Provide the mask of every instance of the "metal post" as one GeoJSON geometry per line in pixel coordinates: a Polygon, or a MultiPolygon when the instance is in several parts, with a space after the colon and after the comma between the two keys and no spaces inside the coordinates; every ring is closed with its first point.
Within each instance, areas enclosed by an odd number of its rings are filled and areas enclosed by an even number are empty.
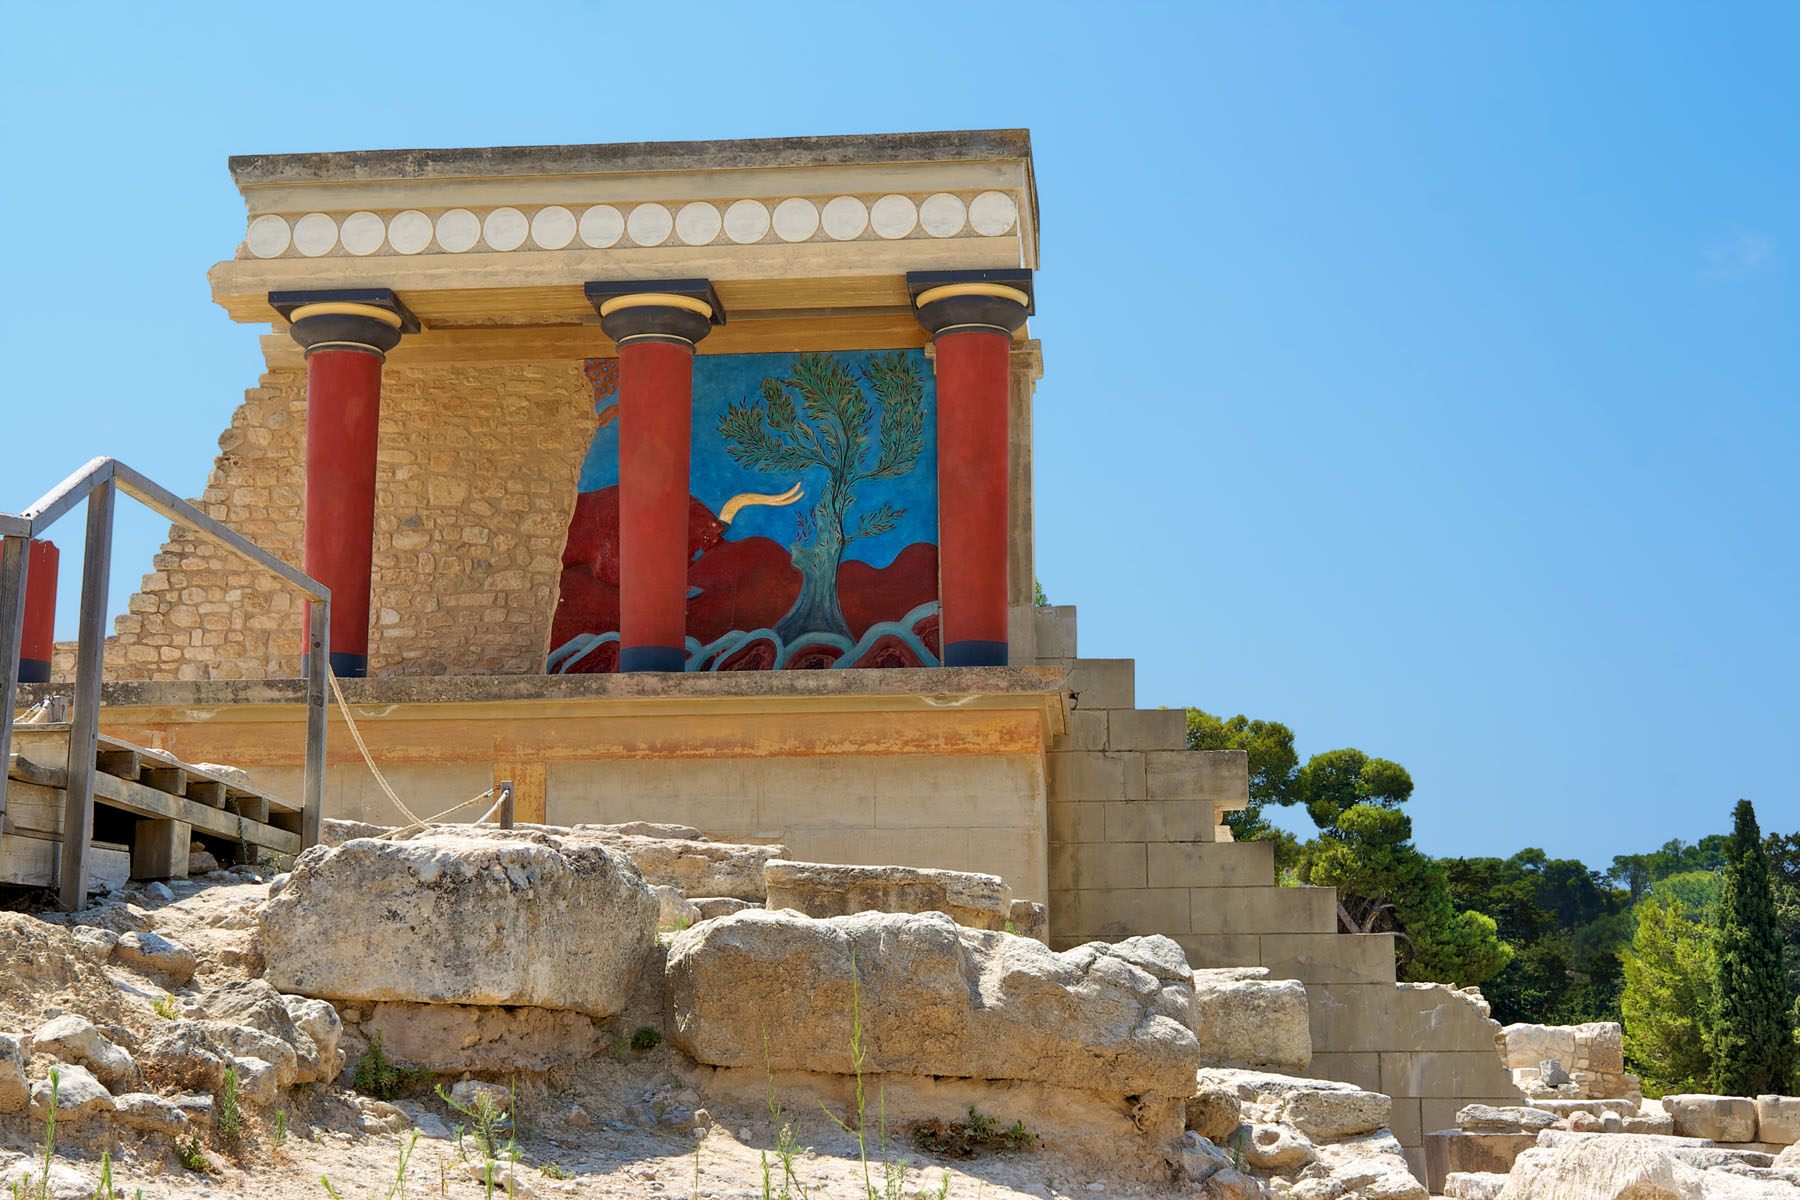
{"type": "Polygon", "coordinates": [[[67,761],[67,787],[60,862],[59,903],[65,911],[78,911],[86,904],[86,861],[93,828],[93,799],[115,494],[115,486],[110,476],[89,492],[79,622],[79,637],[74,689],[75,702],[67,761]]]}
{"type": "Polygon", "coordinates": [[[0,673],[0,737],[0,826],[4,825],[9,786],[5,772],[9,772],[13,718],[16,701],[19,663],[26,590],[28,581],[29,539],[21,536],[6,536],[0,554],[0,673]]]}
{"type": "Polygon", "coordinates": [[[501,795],[499,814],[499,825],[501,829],[512,830],[515,826],[514,803],[514,782],[506,779],[499,784],[501,795]]]}
{"type": "Polygon", "coordinates": [[[303,780],[303,809],[301,827],[301,850],[319,844],[322,832],[324,775],[326,768],[326,748],[330,599],[311,601],[306,661],[304,667],[306,676],[307,734],[303,780]]]}

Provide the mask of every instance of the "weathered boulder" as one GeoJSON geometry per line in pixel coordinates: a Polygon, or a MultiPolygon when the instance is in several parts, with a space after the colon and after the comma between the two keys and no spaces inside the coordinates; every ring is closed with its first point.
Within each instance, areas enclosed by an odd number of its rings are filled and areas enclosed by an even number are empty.
{"type": "MultiPolygon", "coordinates": [[[[57,1063],[50,1068],[56,1074],[55,1093],[58,1122],[78,1123],[113,1111],[115,1104],[108,1090],[84,1066],[68,1063],[57,1063]]],[[[52,1082],[48,1077],[33,1084],[29,1114],[38,1121],[45,1121],[49,1115],[52,1090],[52,1082]]]]}
{"type": "Polygon", "coordinates": [[[12,1113],[24,1109],[28,1104],[30,1092],[27,1070],[26,1038],[22,1035],[0,1034],[0,1113],[12,1113]]]}
{"type": "Polygon", "coordinates": [[[1281,1124],[1260,1124],[1252,1126],[1243,1147],[1244,1158],[1250,1166],[1259,1170],[1275,1172],[1292,1171],[1313,1160],[1315,1153],[1311,1145],[1293,1129],[1281,1124]]]}
{"type": "Polygon", "coordinates": [[[1002,931],[1011,915],[1012,891],[998,875],[914,867],[826,864],[776,859],[764,864],[764,880],[769,910],[790,909],[818,919],[869,911],[889,913],[946,912],[959,926],[1002,931]]]}
{"type": "Polygon", "coordinates": [[[1445,1190],[1445,1182],[1450,1175],[1459,1173],[1506,1174],[1519,1154],[1536,1146],[1538,1131],[1480,1128],[1476,1129],[1451,1129],[1426,1131],[1424,1135],[1425,1181],[1433,1190],[1445,1190]]]}
{"type": "Polygon", "coordinates": [[[334,1078],[340,1069],[342,1057],[338,1048],[342,1031],[342,1022],[334,1007],[325,1001],[297,996],[280,996],[281,1001],[302,1040],[295,1045],[301,1067],[296,1082],[325,1081],[334,1078]],[[311,1042],[315,1054],[309,1056],[303,1051],[306,1040],[311,1042]]]}
{"type": "Polygon", "coordinates": [[[1441,1194],[1450,1200],[1497,1200],[1505,1186],[1508,1177],[1505,1173],[1482,1172],[1453,1172],[1446,1177],[1441,1194]]]}
{"type": "Polygon", "coordinates": [[[1048,921],[1047,908],[1043,903],[1022,899],[1013,899],[1009,911],[1010,932],[1044,942],[1048,941],[1048,921]]]}
{"type": "Polygon", "coordinates": [[[579,1012],[533,1008],[383,1002],[374,1004],[361,1025],[364,1033],[381,1036],[383,1053],[400,1065],[442,1072],[504,1072],[518,1070],[539,1071],[592,1056],[605,1048],[607,1039],[602,1029],[590,1018],[579,1012]]]}
{"type": "Polygon", "coordinates": [[[1673,1121],[1675,1133],[1679,1136],[1707,1138],[1719,1142],[1749,1142],[1757,1139],[1757,1110],[1755,1101],[1746,1098],[1696,1094],[1678,1094],[1663,1096],[1663,1107],[1673,1121]]]}
{"type": "Polygon", "coordinates": [[[1194,972],[1195,995],[1193,1028],[1207,1066],[1253,1068],[1299,1072],[1309,1067],[1312,1053],[1307,994],[1300,980],[1271,980],[1265,967],[1200,970],[1194,972]]]}
{"type": "Polygon", "coordinates": [[[276,1064],[255,1056],[242,1056],[233,1059],[232,1067],[236,1074],[240,1100],[263,1108],[274,1103],[281,1087],[285,1086],[280,1069],[276,1064]]]}
{"type": "Polygon", "coordinates": [[[1459,1110],[1455,1116],[1456,1125],[1460,1130],[1478,1132],[1507,1132],[1514,1133],[1540,1130],[1554,1125],[1557,1118],[1549,1112],[1532,1107],[1512,1106],[1501,1107],[1482,1104],[1471,1104],[1459,1110]]]}
{"type": "Polygon", "coordinates": [[[1772,1165],[1780,1169],[1800,1171],[1800,1144],[1795,1144],[1787,1147],[1776,1157],[1772,1165]]]}
{"type": "Polygon", "coordinates": [[[685,928],[701,919],[699,907],[685,897],[679,889],[663,884],[653,884],[651,890],[658,902],[658,929],[676,929],[685,928]]]}
{"type": "Polygon", "coordinates": [[[666,968],[671,1041],[696,1061],[712,1066],[850,1074],[853,1022],[859,1009],[867,1073],[1026,1081],[1117,1096],[1154,1094],[1177,1104],[1193,1091],[1199,1051],[1189,1025],[1193,985],[1181,949],[1160,935],[1084,945],[1059,954],[1030,939],[960,926],[943,914],[864,914],[817,920],[789,911],[749,910],[700,924],[674,937],[666,968]]]}
{"type": "Polygon", "coordinates": [[[0,1170],[0,1191],[7,1196],[25,1196],[38,1200],[47,1195],[50,1200],[89,1200],[99,1190],[94,1179],[68,1163],[53,1159],[46,1168],[41,1159],[28,1156],[0,1170]]]}
{"type": "Polygon", "coordinates": [[[1373,1132],[1390,1126],[1393,1102],[1387,1095],[1361,1090],[1322,1090],[1295,1093],[1289,1096],[1283,1108],[1283,1119],[1310,1139],[1333,1141],[1373,1132]]]}
{"type": "Polygon", "coordinates": [[[1779,1200],[1792,1200],[1794,1185],[1778,1178],[1758,1179],[1750,1175],[1698,1167],[1682,1160],[1671,1148],[1644,1137],[1599,1135],[1531,1149],[1519,1154],[1498,1200],[1779,1200]]]}
{"type": "Polygon", "coordinates": [[[142,1132],[174,1136],[186,1131],[189,1123],[188,1115],[179,1105],[149,1093],[134,1092],[120,1095],[115,1098],[114,1122],[142,1132]]]}
{"type": "Polygon", "coordinates": [[[1303,1169],[1287,1195],[1290,1200],[1428,1200],[1428,1191],[1411,1173],[1399,1143],[1391,1135],[1381,1134],[1317,1147],[1317,1159],[1303,1169]]]}
{"type": "Polygon", "coordinates": [[[1222,1170],[1233,1169],[1235,1162],[1234,1158],[1208,1138],[1190,1128],[1184,1135],[1181,1144],[1182,1170],[1187,1180],[1192,1183],[1203,1183],[1222,1170]]]}
{"type": "Polygon", "coordinates": [[[1186,1127],[1213,1143],[1224,1143],[1234,1134],[1242,1123],[1242,1103],[1234,1087],[1217,1083],[1201,1083],[1186,1101],[1186,1127]]]}
{"type": "Polygon", "coordinates": [[[603,1019],[622,1011],[641,963],[655,938],[657,903],[638,871],[622,855],[594,840],[567,839],[530,831],[476,834],[436,831],[403,841],[355,839],[333,849],[317,846],[299,856],[286,889],[262,909],[260,932],[269,982],[282,992],[337,999],[530,1006],[581,1011],[603,1019]]]}
{"type": "Polygon", "coordinates": [[[1760,1095],[1754,1101],[1757,1115],[1757,1140],[1766,1143],[1789,1145],[1800,1143],[1800,1097],[1773,1095],[1760,1095]]]}
{"type": "Polygon", "coordinates": [[[299,1062],[293,1046],[276,1035],[252,1027],[219,1020],[201,1019],[166,1023],[148,1034],[136,1057],[145,1077],[161,1087],[212,1093],[221,1089],[227,1068],[237,1068],[240,1089],[277,1089],[297,1081],[299,1062]],[[262,1081],[266,1069],[268,1084],[262,1081]]]}
{"type": "Polygon", "coordinates": [[[186,946],[151,931],[129,931],[122,934],[112,952],[112,958],[116,961],[145,972],[156,974],[176,986],[187,983],[195,974],[198,964],[195,954],[186,946]]]}
{"type": "Polygon", "coordinates": [[[754,902],[731,897],[696,897],[691,899],[699,914],[699,920],[709,920],[746,909],[760,906],[754,902]]]}
{"type": "Polygon", "coordinates": [[[247,1045],[239,1034],[221,1034],[216,1039],[234,1054],[258,1057],[278,1066],[283,1074],[282,1085],[330,1078],[336,1071],[328,1069],[312,1039],[302,1034],[293,1020],[283,996],[265,980],[257,979],[231,983],[210,990],[197,999],[195,1007],[209,1019],[234,1027],[248,1028],[281,1042],[287,1049],[285,1053],[259,1040],[247,1045]]]}
{"type": "Polygon", "coordinates": [[[561,835],[572,842],[602,845],[624,855],[637,866],[646,883],[673,886],[688,896],[725,896],[762,903],[766,897],[762,871],[769,861],[789,858],[786,846],[722,843],[681,838],[649,837],[615,831],[616,827],[577,824],[561,835]]]}
{"type": "Polygon", "coordinates": [[[615,834],[653,838],[695,841],[707,841],[706,836],[697,828],[678,824],[641,821],[607,824],[588,824],[577,827],[586,830],[594,830],[615,834]]]}
{"type": "Polygon", "coordinates": [[[50,1020],[36,1030],[32,1037],[33,1052],[46,1054],[86,1067],[104,1084],[110,1087],[134,1080],[139,1072],[129,1052],[108,1038],[89,1020],[76,1014],[64,1014],[50,1020]]]}

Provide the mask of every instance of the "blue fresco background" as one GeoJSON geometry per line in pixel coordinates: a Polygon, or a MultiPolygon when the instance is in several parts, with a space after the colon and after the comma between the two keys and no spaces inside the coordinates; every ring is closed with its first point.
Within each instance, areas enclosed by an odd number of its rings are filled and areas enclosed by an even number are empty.
{"type": "MultiPolygon", "coordinates": [[[[783,493],[797,478],[741,468],[731,457],[717,426],[730,404],[759,400],[765,377],[787,378],[799,354],[785,354],[697,355],[694,362],[692,450],[690,492],[717,512],[727,499],[741,492],[783,493]]],[[[913,470],[895,479],[866,480],[859,484],[851,520],[885,502],[906,510],[894,530],[850,542],[843,557],[886,568],[908,544],[937,542],[935,375],[922,350],[906,350],[922,382],[923,447],[913,470]]],[[[787,546],[794,542],[796,514],[810,512],[827,477],[823,468],[812,467],[798,475],[806,490],[800,502],[784,507],[752,506],[742,509],[730,526],[727,541],[763,535],[787,546]]],[[[615,419],[597,430],[583,463],[577,488],[584,493],[618,485],[618,423],[615,419]]],[[[871,356],[894,351],[844,351],[832,355],[861,380],[871,356]]],[[[871,444],[864,461],[872,464],[879,455],[879,402],[864,384],[875,416],[870,423],[871,444]]],[[[616,394],[596,395],[596,410],[617,404],[616,394]]]]}

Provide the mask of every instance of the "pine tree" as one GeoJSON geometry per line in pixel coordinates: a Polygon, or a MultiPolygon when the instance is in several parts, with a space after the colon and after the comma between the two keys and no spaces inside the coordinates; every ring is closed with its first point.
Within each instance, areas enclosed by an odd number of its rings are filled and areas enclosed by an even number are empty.
{"type": "Polygon", "coordinates": [[[1796,1066],[1794,1018],[1789,1005],[1767,858],[1751,801],[1741,799],[1736,806],[1733,832],[1728,843],[1714,960],[1717,1015],[1713,1025],[1711,1047],[1717,1086],[1723,1093],[1748,1096],[1787,1090],[1796,1066]]]}

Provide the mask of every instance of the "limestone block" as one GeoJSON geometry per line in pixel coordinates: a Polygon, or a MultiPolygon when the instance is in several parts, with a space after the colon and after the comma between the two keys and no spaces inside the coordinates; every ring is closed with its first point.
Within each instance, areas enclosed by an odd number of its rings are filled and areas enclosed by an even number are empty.
{"type": "Polygon", "coordinates": [[[1536,1132],[1487,1130],[1437,1130],[1424,1133],[1427,1189],[1434,1195],[1445,1192],[1447,1177],[1453,1173],[1490,1173],[1503,1175],[1511,1170],[1514,1162],[1520,1154],[1536,1146],[1536,1132]]]}
{"type": "Polygon", "coordinates": [[[1192,895],[1192,928],[1195,933],[1227,934],[1270,933],[1309,933],[1332,934],[1337,929],[1336,892],[1333,888],[1265,886],[1261,887],[1195,888],[1192,895]]]}
{"type": "MultiPolygon", "coordinates": [[[[1049,875],[1051,888],[1087,890],[1143,888],[1147,886],[1147,846],[1142,843],[1076,843],[1050,847],[1049,875]]],[[[1187,899],[1184,891],[1182,905],[1185,914],[1187,899]]],[[[1186,932],[1186,919],[1184,914],[1181,931],[1186,932]]]]}
{"type": "Polygon", "coordinates": [[[1075,707],[1084,710],[1107,709],[1128,709],[1133,707],[1135,695],[1135,661],[1131,659],[1104,659],[1078,658],[1070,665],[1068,687],[1076,696],[1075,707]]]}
{"type": "Polygon", "coordinates": [[[1624,1071],[1622,1039],[1622,1025],[1616,1022],[1591,1022],[1570,1027],[1574,1035],[1573,1059],[1566,1064],[1572,1072],[1583,1071],[1606,1075],[1622,1075],[1624,1071]]]}
{"type": "Polygon", "coordinates": [[[1247,753],[1235,750],[1202,750],[1167,749],[1145,753],[1146,787],[1149,798],[1161,800],[1203,800],[1219,811],[1233,811],[1244,808],[1248,800],[1247,753]]]}
{"type": "Polygon", "coordinates": [[[1295,1094],[1289,1097],[1283,1111],[1284,1120],[1313,1140],[1333,1141],[1369,1133],[1389,1127],[1393,1105],[1389,1097],[1380,1093],[1361,1090],[1322,1090],[1295,1094]]]}
{"type": "Polygon", "coordinates": [[[516,1005],[572,1009],[603,1019],[623,1010],[641,962],[654,940],[657,903],[637,869],[623,855],[593,839],[567,839],[525,830],[504,836],[435,831],[407,841],[353,840],[335,849],[316,847],[299,856],[287,887],[264,907],[260,920],[266,979],[281,991],[320,998],[516,1005]]]}
{"type": "Polygon", "coordinates": [[[1662,1200],[1772,1200],[1791,1193],[1791,1187],[1772,1178],[1770,1187],[1760,1187],[1745,1177],[1707,1169],[1691,1160],[1692,1155],[1647,1137],[1603,1135],[1565,1135],[1565,1139],[1523,1151],[1515,1161],[1503,1196],[1504,1200],[1531,1200],[1538,1197],[1596,1197],[1662,1200]]]}
{"type": "Polygon", "coordinates": [[[1535,1132],[1555,1124],[1555,1116],[1540,1109],[1520,1106],[1494,1106],[1482,1104],[1470,1104],[1456,1112],[1455,1122],[1458,1128],[1467,1132],[1508,1132],[1512,1133],[1535,1132]]]}
{"type": "Polygon", "coordinates": [[[1048,911],[1045,905],[1034,901],[1015,899],[1010,903],[1009,916],[1010,932],[1042,942],[1048,942],[1048,911]]]}
{"type": "Polygon", "coordinates": [[[1242,1122],[1242,1103],[1234,1087],[1221,1083],[1202,1083],[1186,1101],[1186,1128],[1215,1143],[1224,1143],[1236,1132],[1242,1122]]]}
{"type": "Polygon", "coordinates": [[[961,926],[1002,931],[1011,915],[1012,891],[998,875],[909,867],[808,863],[777,859],[764,864],[768,909],[791,909],[816,918],[843,916],[866,911],[893,913],[944,912],[961,926]]]}
{"type": "Polygon", "coordinates": [[[1788,1145],[1800,1143],[1800,1098],[1776,1095],[1761,1095],[1754,1100],[1757,1116],[1757,1141],[1788,1145]]]}
{"type": "Polygon", "coordinates": [[[1381,1052],[1382,1091],[1391,1095],[1455,1098],[1502,1095],[1510,1082],[1492,1050],[1479,1051],[1381,1052]]]}
{"type": "Polygon", "coordinates": [[[1676,1135],[1705,1138],[1718,1142],[1737,1143],[1757,1140],[1757,1102],[1748,1098],[1695,1094],[1665,1095],[1662,1100],[1665,1111],[1673,1120],[1676,1135]]]}
{"type": "Polygon", "coordinates": [[[1083,802],[1098,803],[1143,800],[1147,798],[1143,754],[1135,752],[1056,751],[1046,755],[1048,770],[1048,797],[1055,802],[1083,802]]]}
{"type": "Polygon", "coordinates": [[[1105,751],[1109,732],[1108,710],[1092,710],[1076,710],[1069,712],[1067,731],[1056,737],[1049,748],[1055,751],[1105,751]]]}
{"type": "Polygon", "coordinates": [[[1442,1195],[1450,1200],[1499,1200],[1508,1178],[1506,1174],[1486,1172],[1450,1172],[1442,1182],[1442,1195]]]}
{"type": "Polygon", "coordinates": [[[1266,969],[1240,970],[1196,970],[1193,1026],[1203,1062],[1210,1066],[1223,1066],[1304,1072],[1312,1058],[1306,987],[1297,980],[1268,979],[1266,969]]]}
{"type": "Polygon", "coordinates": [[[1053,605],[1033,607],[1035,647],[1037,657],[1041,659],[1074,659],[1077,655],[1077,611],[1074,605],[1053,605]]]}
{"type": "Polygon", "coordinates": [[[1365,1090],[1381,1091],[1380,1055],[1373,1052],[1325,1052],[1315,1050],[1307,1075],[1322,1080],[1341,1081],[1365,1090]]]}
{"type": "Polygon", "coordinates": [[[1067,894],[1074,898],[1057,916],[1057,932],[1084,940],[1094,938],[1114,939],[1152,933],[1179,938],[1186,934],[1189,916],[1189,898],[1186,889],[1117,888],[1074,891],[1067,894]]]}
{"type": "Polygon", "coordinates": [[[1059,954],[1030,939],[958,926],[943,914],[863,914],[817,920],[789,912],[751,910],[705,923],[677,935],[670,947],[667,969],[670,1041],[701,1064],[764,1069],[766,1053],[774,1069],[849,1075],[853,1009],[858,1004],[869,1058],[864,1071],[1033,1082],[1118,1096],[1150,1093],[1177,1100],[1191,1094],[1200,1051],[1190,1027],[1194,985],[1177,945],[1164,938],[1135,938],[1115,944],[1091,943],[1059,954]]]}
{"type": "Polygon", "coordinates": [[[1505,1063],[1510,1068],[1537,1068],[1544,1060],[1555,1059],[1567,1066],[1573,1063],[1575,1055],[1575,1034],[1573,1026],[1551,1026],[1526,1023],[1515,1023],[1504,1027],[1503,1034],[1505,1041],[1505,1063]]]}
{"type": "Polygon", "coordinates": [[[1153,845],[1149,849],[1147,887],[1225,888],[1271,886],[1274,882],[1273,844],[1265,840],[1239,843],[1200,842],[1153,845]]]}
{"type": "Polygon", "coordinates": [[[1186,713],[1184,709],[1115,709],[1108,712],[1109,722],[1107,748],[1113,750],[1166,751],[1185,751],[1187,734],[1186,713]]]}
{"type": "Polygon", "coordinates": [[[736,912],[747,908],[759,906],[752,902],[731,897],[694,897],[691,901],[699,912],[699,919],[706,920],[736,912]]]}
{"type": "Polygon", "coordinates": [[[1252,1127],[1243,1149],[1246,1162],[1257,1170],[1275,1172],[1290,1172],[1311,1161],[1316,1155],[1309,1143],[1292,1129],[1278,1124],[1259,1124],[1252,1127]]]}
{"type": "Polygon", "coordinates": [[[1174,935],[1194,969],[1214,969],[1260,965],[1260,937],[1256,935],[1183,935],[1174,935]]]}
{"type": "MultiPolygon", "coordinates": [[[[1350,934],[1268,933],[1261,937],[1262,962],[1277,976],[1301,979],[1309,985],[1316,983],[1393,983],[1395,964],[1393,934],[1350,934]]],[[[1494,1090],[1490,1087],[1482,1090],[1484,1095],[1494,1090]]],[[[1489,1058],[1495,1057],[1490,1049],[1486,1052],[1489,1058]]]]}
{"type": "Polygon", "coordinates": [[[362,1027],[366,1034],[381,1034],[383,1052],[399,1064],[443,1073],[467,1071],[480,1072],[539,1071],[601,1053],[607,1046],[606,1032],[594,1020],[578,1012],[537,1008],[381,1002],[372,1005],[362,1027]]]}

